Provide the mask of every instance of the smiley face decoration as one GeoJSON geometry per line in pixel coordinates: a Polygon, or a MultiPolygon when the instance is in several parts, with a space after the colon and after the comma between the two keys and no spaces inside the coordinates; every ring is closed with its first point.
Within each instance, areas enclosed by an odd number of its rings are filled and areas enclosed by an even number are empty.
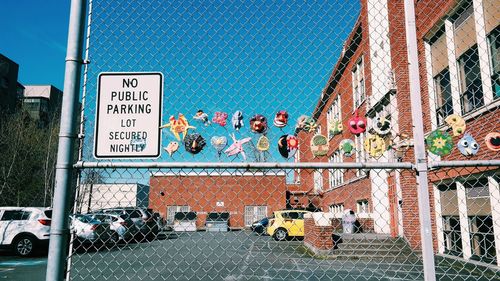
{"type": "Polygon", "coordinates": [[[466,128],[466,124],[464,119],[458,115],[456,114],[452,114],[445,118],[445,123],[452,128],[453,134],[453,136],[458,136],[464,133],[466,128]]]}
{"type": "Polygon", "coordinates": [[[298,148],[298,138],[293,135],[283,135],[279,138],[278,143],[278,149],[280,154],[285,158],[290,158],[294,156],[298,148]]]}
{"type": "Polygon", "coordinates": [[[500,151],[500,133],[498,132],[493,132],[488,134],[487,134],[485,138],[485,141],[487,148],[493,151],[500,151]]]}
{"type": "Polygon", "coordinates": [[[353,141],[350,139],[345,139],[341,141],[339,145],[339,149],[344,156],[352,156],[355,151],[354,147],[355,147],[354,141],[353,141]]]}
{"type": "Polygon", "coordinates": [[[318,134],[314,136],[313,136],[311,140],[310,147],[312,153],[315,157],[328,155],[327,154],[329,150],[329,143],[326,137],[322,135],[318,134]]]}
{"type": "Polygon", "coordinates": [[[475,139],[469,134],[465,133],[463,137],[461,138],[457,144],[457,147],[463,156],[473,156],[477,154],[479,150],[479,145],[475,139]]]}
{"type": "Polygon", "coordinates": [[[262,135],[258,140],[256,146],[257,150],[261,151],[262,152],[268,151],[270,147],[269,139],[264,135],[262,135]]]}
{"type": "Polygon", "coordinates": [[[351,133],[358,135],[366,131],[366,120],[364,117],[360,117],[358,114],[358,111],[356,110],[353,117],[351,117],[348,121],[348,127],[351,133]]]}
{"type": "Polygon", "coordinates": [[[265,118],[263,115],[257,114],[258,115],[254,115],[250,120],[250,128],[252,132],[261,134],[266,133],[268,128],[266,116],[265,118]]]}
{"type": "Polygon", "coordinates": [[[334,136],[342,133],[343,129],[343,127],[342,122],[336,119],[334,119],[330,124],[329,130],[329,134],[332,136],[334,136]]]}
{"type": "Polygon", "coordinates": [[[365,139],[364,144],[365,151],[367,151],[371,157],[376,158],[380,158],[386,150],[386,144],[384,140],[380,136],[376,135],[370,135],[365,139]]]}

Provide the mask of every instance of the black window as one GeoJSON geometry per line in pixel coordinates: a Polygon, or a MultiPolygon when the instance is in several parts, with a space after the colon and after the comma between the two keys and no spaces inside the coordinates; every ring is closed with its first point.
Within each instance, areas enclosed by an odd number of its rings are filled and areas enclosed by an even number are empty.
{"type": "Polygon", "coordinates": [[[27,212],[19,210],[5,210],[1,220],[3,221],[16,220],[28,220],[31,214],[31,212],[27,212]]]}
{"type": "Polygon", "coordinates": [[[445,118],[453,113],[452,102],[451,89],[449,68],[447,67],[437,75],[434,78],[434,86],[436,95],[437,111],[437,124],[443,124],[445,118]]]}
{"type": "Polygon", "coordinates": [[[458,60],[460,81],[460,87],[462,110],[464,114],[474,110],[484,105],[484,100],[483,96],[482,83],[480,73],[479,59],[477,45],[475,45],[463,54],[458,60]]]}

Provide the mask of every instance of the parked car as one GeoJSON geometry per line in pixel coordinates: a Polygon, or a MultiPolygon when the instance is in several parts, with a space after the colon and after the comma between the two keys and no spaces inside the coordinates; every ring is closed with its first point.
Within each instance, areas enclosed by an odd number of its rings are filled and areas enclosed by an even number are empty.
{"type": "Polygon", "coordinates": [[[174,222],[173,227],[174,231],[195,231],[197,230],[196,225],[197,216],[196,212],[176,212],[174,218],[174,222]]]}
{"type": "Polygon", "coordinates": [[[269,221],[269,225],[267,229],[267,233],[272,236],[275,240],[279,241],[283,241],[289,237],[304,237],[304,214],[309,213],[309,211],[301,210],[284,210],[282,211],[275,211],[273,215],[269,221]]]}
{"type": "Polygon", "coordinates": [[[109,223],[104,222],[96,219],[88,215],[79,214],[70,215],[70,230],[75,234],[75,238],[78,243],[86,244],[90,244],[105,243],[109,242],[113,237],[111,232],[109,223]]]}
{"type": "Polygon", "coordinates": [[[225,232],[229,231],[229,213],[227,212],[223,212],[219,213],[215,212],[212,212],[207,214],[206,223],[205,221],[206,231],[213,232],[225,232]]]}
{"type": "Polygon", "coordinates": [[[30,207],[0,207],[0,246],[10,248],[19,256],[30,256],[40,249],[47,249],[49,240],[52,210],[46,208],[30,207]]]}
{"type": "Polygon", "coordinates": [[[117,208],[113,208],[103,209],[92,212],[93,213],[100,213],[121,215],[125,215],[125,218],[130,219],[134,222],[135,226],[139,229],[138,235],[149,238],[155,238],[158,234],[160,229],[156,220],[152,213],[152,209],[143,208],[135,207],[119,207],[117,208]]]}
{"type": "Polygon", "coordinates": [[[265,217],[252,223],[251,228],[252,231],[259,235],[263,235],[267,234],[267,232],[266,230],[269,223],[269,218],[265,217]]]}
{"type": "Polygon", "coordinates": [[[109,224],[109,227],[112,232],[110,240],[113,242],[128,241],[135,237],[139,231],[138,229],[132,220],[124,215],[108,214],[103,213],[101,214],[92,214],[91,216],[95,219],[105,223],[109,224]]]}

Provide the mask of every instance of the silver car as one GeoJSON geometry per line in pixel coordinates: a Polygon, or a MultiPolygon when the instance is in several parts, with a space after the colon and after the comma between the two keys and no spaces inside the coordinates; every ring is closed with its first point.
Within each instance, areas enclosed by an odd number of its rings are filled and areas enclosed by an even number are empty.
{"type": "Polygon", "coordinates": [[[139,231],[139,230],[131,219],[126,217],[125,215],[111,214],[97,213],[99,214],[91,214],[92,218],[93,218],[109,225],[110,229],[112,232],[111,241],[115,242],[122,241],[128,241],[135,237],[139,231]]]}
{"type": "Polygon", "coordinates": [[[87,215],[79,214],[70,215],[70,229],[75,236],[76,242],[84,244],[88,244],[105,243],[109,241],[111,237],[111,232],[109,228],[109,224],[95,219],[87,215]]]}

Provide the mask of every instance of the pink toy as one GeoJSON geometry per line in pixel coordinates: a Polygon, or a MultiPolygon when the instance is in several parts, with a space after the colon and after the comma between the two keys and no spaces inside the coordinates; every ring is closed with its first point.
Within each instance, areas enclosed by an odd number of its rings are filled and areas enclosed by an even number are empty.
{"type": "Polygon", "coordinates": [[[228,114],[224,112],[215,112],[214,116],[212,120],[212,122],[220,125],[221,126],[226,126],[227,122],[228,114]]]}
{"type": "Polygon", "coordinates": [[[246,155],[244,151],[243,144],[247,143],[247,142],[251,141],[251,138],[250,137],[239,140],[236,139],[234,134],[232,134],[231,137],[233,139],[233,143],[229,148],[225,150],[225,154],[228,156],[231,156],[236,155],[241,153],[241,156],[242,154],[244,160],[246,161],[246,155]]]}

